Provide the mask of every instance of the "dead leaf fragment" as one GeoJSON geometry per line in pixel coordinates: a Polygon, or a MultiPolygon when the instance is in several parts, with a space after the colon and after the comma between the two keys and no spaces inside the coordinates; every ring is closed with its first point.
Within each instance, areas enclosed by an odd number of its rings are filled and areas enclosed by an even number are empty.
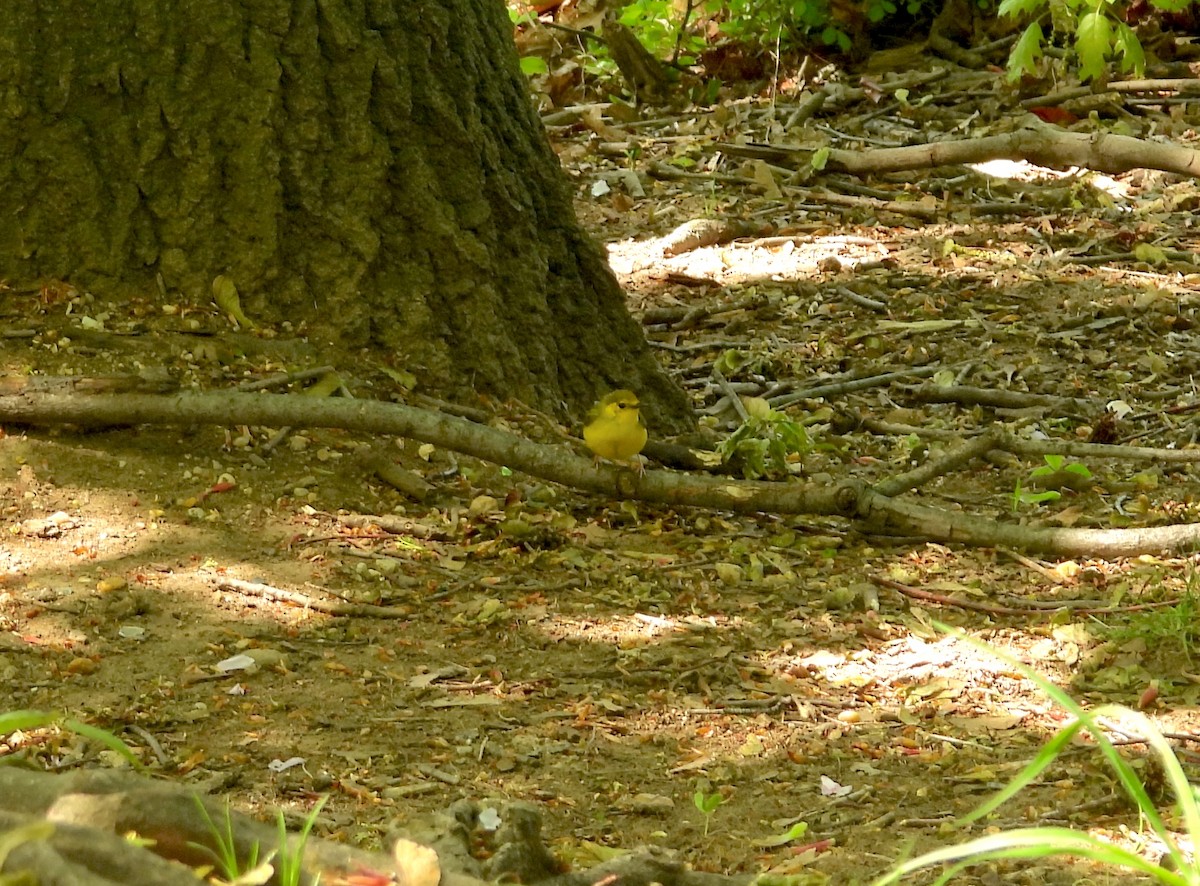
{"type": "Polygon", "coordinates": [[[409,886],[438,886],[441,876],[440,866],[437,853],[429,847],[402,838],[397,840],[393,848],[393,856],[401,882],[409,886]]]}

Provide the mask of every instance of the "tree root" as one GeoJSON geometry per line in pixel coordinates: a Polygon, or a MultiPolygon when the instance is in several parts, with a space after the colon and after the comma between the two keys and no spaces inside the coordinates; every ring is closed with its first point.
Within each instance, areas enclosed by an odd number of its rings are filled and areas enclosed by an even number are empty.
{"type": "MultiPolygon", "coordinates": [[[[0,839],[14,844],[0,860],[0,872],[5,878],[22,875],[40,886],[107,886],[126,883],[141,886],[196,886],[196,868],[212,864],[216,837],[211,821],[224,833],[227,823],[240,864],[248,866],[251,857],[266,858],[277,848],[278,829],[230,810],[212,797],[199,800],[193,790],[125,772],[98,769],[55,774],[0,767],[0,839]]],[[[618,881],[625,886],[749,886],[751,878],[693,872],[662,849],[626,854],[585,871],[564,872],[541,840],[541,813],[531,804],[514,802],[486,805],[465,800],[394,835],[397,847],[425,846],[437,853],[436,865],[417,875],[412,868],[411,853],[400,847],[391,854],[361,850],[311,836],[302,841],[294,834],[287,839],[293,852],[302,846],[306,883],[319,874],[323,883],[365,882],[402,883],[419,886],[480,886],[499,881],[552,886],[581,886],[618,881]],[[471,848],[485,846],[486,861],[475,858],[471,848]]]]}

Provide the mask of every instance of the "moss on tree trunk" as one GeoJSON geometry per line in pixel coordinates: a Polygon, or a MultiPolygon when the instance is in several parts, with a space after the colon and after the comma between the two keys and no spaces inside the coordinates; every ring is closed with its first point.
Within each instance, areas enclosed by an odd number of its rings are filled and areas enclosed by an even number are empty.
{"type": "Polygon", "coordinates": [[[651,356],[600,251],[578,227],[564,177],[528,99],[500,0],[228,0],[183,4],[162,0],[8,0],[0,28],[0,180],[9,210],[0,214],[0,274],[18,282],[63,277],[103,294],[166,293],[167,300],[209,304],[212,279],[222,273],[237,283],[246,313],[264,322],[288,321],[318,339],[378,350],[435,388],[512,396],[559,411],[564,404],[575,410],[606,387],[633,387],[675,425],[685,403],[651,356]]]}

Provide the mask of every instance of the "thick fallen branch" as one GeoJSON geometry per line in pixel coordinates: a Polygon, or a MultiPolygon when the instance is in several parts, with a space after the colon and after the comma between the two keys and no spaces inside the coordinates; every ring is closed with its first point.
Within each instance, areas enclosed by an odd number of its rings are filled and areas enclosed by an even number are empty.
{"type": "MultiPolygon", "coordinates": [[[[824,170],[864,175],[980,163],[996,159],[1021,160],[1052,168],[1078,167],[1114,174],[1141,168],[1155,169],[1200,178],[1200,152],[1183,146],[1100,132],[1080,133],[1039,125],[999,135],[883,149],[830,150],[824,170]]],[[[718,144],[717,148],[732,156],[752,157],[796,169],[809,169],[814,150],[765,145],[718,144]]]]}
{"type": "Polygon", "coordinates": [[[942,462],[872,486],[854,479],[831,484],[749,481],[653,470],[640,477],[627,469],[600,467],[560,445],[541,444],[467,420],[412,407],[366,400],[316,399],[299,395],[224,393],[161,395],[77,395],[30,393],[0,397],[0,422],[41,425],[113,426],[139,424],[328,427],[401,436],[447,448],[587,492],[675,506],[701,507],[734,512],[837,516],[851,520],[860,532],[991,547],[1001,546],[1055,556],[1114,557],[1200,548],[1200,524],[1117,530],[1044,527],[1010,524],[931,507],[893,497],[957,468],[991,449],[1019,450],[1018,442],[995,430],[947,454],[942,462]]]}

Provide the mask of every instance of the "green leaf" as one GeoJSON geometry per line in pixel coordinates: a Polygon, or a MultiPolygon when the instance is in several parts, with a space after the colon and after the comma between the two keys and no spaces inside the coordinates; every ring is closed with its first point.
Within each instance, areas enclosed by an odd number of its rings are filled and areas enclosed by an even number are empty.
{"type": "Polygon", "coordinates": [[[1105,55],[1113,45],[1112,24],[1108,17],[1097,12],[1090,12],[1080,17],[1075,42],[1075,48],[1080,60],[1080,76],[1082,80],[1094,79],[1102,76],[1105,68],[1105,55]]]}
{"type": "Polygon", "coordinates": [[[232,279],[224,275],[219,275],[212,281],[212,290],[214,303],[241,327],[251,329],[256,328],[254,324],[244,313],[241,307],[238,289],[232,279]]]}
{"type": "Polygon", "coordinates": [[[1133,247],[1133,257],[1146,264],[1159,265],[1166,264],[1166,253],[1158,246],[1146,243],[1141,243],[1133,247]]]}
{"type": "Polygon", "coordinates": [[[619,23],[628,27],[638,26],[645,17],[645,13],[640,3],[632,3],[624,8],[618,18],[619,23]]]}
{"type": "Polygon", "coordinates": [[[998,10],[998,15],[1022,16],[1033,13],[1045,5],[1045,0],[1002,0],[998,10]]]}
{"type": "Polygon", "coordinates": [[[130,747],[114,734],[105,730],[69,718],[62,721],[63,727],[97,743],[101,744],[120,755],[135,768],[143,768],[142,763],[130,747]]]}
{"type": "Polygon", "coordinates": [[[832,149],[827,146],[823,146],[814,152],[810,160],[810,166],[815,171],[821,171],[825,169],[832,149]]]}
{"type": "Polygon", "coordinates": [[[1125,23],[1117,22],[1114,38],[1115,51],[1122,57],[1121,70],[1127,73],[1131,72],[1140,77],[1144,71],[1145,63],[1145,57],[1143,49],[1134,31],[1125,23]]]}
{"type": "MultiPolygon", "coordinates": [[[[1153,875],[1153,882],[1161,885],[1195,886],[1193,861],[1177,845],[1173,828],[1168,828],[1132,766],[1113,745],[1099,722],[1105,718],[1115,718],[1132,725],[1133,732],[1149,745],[1158,760],[1183,814],[1184,829],[1190,836],[1200,832],[1200,807],[1191,785],[1168,741],[1144,714],[1114,705],[1106,705],[1091,711],[1084,708],[1064,690],[1039,673],[1007,653],[935,621],[937,629],[954,635],[978,649],[997,656],[1033,681],[1055,702],[1077,720],[1066,731],[1075,731],[1080,727],[1088,731],[1122,787],[1138,809],[1142,822],[1150,828],[1167,849],[1171,863],[1155,867],[1154,862],[1104,843],[1114,854],[1106,855],[1092,853],[1074,839],[1092,839],[1068,830],[1023,829],[980,839],[987,841],[999,838],[1000,842],[987,844],[977,841],[955,848],[959,851],[970,849],[956,858],[971,857],[975,863],[987,857],[1038,857],[1050,854],[1068,854],[1094,858],[1111,865],[1125,867],[1153,875]],[[988,855],[1003,846],[1010,848],[1023,847],[1024,854],[988,855]]],[[[957,859],[943,849],[922,857],[927,865],[957,859]]],[[[1042,754],[1021,775],[1030,776],[1039,763],[1045,762],[1042,754]]],[[[894,882],[899,871],[919,860],[915,860],[888,874],[885,882],[894,882]]],[[[1057,736],[1049,743],[1065,749],[1067,741],[1057,736]]],[[[995,803],[985,805],[994,810],[995,803]]]]}
{"type": "Polygon", "coordinates": [[[1059,500],[1062,496],[1059,492],[1051,490],[1040,492],[1021,492],[1019,496],[1021,502],[1027,504],[1040,504],[1059,500]]]}
{"type": "Polygon", "coordinates": [[[850,48],[851,42],[848,36],[838,28],[830,25],[823,28],[820,35],[822,40],[825,45],[832,46],[836,45],[840,49],[844,51],[850,48]]]}
{"type": "Polygon", "coordinates": [[[937,882],[942,883],[965,867],[1001,859],[1009,861],[1057,856],[1069,856],[1093,860],[1113,868],[1124,868],[1141,874],[1160,886],[1184,886],[1190,879],[1124,848],[1117,847],[1099,837],[1059,827],[1042,827],[1021,829],[984,836],[963,844],[932,851],[899,866],[873,882],[871,886],[886,886],[924,868],[956,862],[937,882]]]}
{"type": "Polygon", "coordinates": [[[119,754],[136,768],[142,768],[142,764],[131,748],[113,733],[67,717],[59,713],[34,710],[18,710],[0,714],[0,736],[19,730],[26,731],[32,729],[54,726],[73,732],[105,746],[119,754]]]}
{"type": "Polygon", "coordinates": [[[700,104],[707,105],[711,105],[716,103],[719,97],[722,81],[720,78],[712,77],[705,83],[700,104]]]}
{"type": "Polygon", "coordinates": [[[548,73],[548,66],[545,60],[536,56],[525,56],[520,59],[520,66],[522,73],[528,76],[536,74],[541,74],[548,73]]]}
{"type": "Polygon", "coordinates": [[[750,845],[761,848],[772,848],[784,845],[802,837],[806,834],[808,827],[806,822],[801,821],[794,824],[787,832],[750,841],[750,845]]]}
{"type": "Polygon", "coordinates": [[[1063,729],[1046,743],[1032,761],[1028,764],[999,792],[980,806],[957,821],[958,826],[964,826],[988,816],[1034,781],[1071,745],[1077,733],[1085,727],[1079,720],[1063,729]]]}
{"type": "Polygon", "coordinates": [[[735,349],[727,349],[718,357],[714,367],[727,376],[740,370],[748,361],[748,355],[735,349]]]}
{"type": "Polygon", "coordinates": [[[895,7],[891,2],[877,2],[869,3],[867,7],[867,17],[869,22],[873,23],[877,23],[881,21],[889,15],[895,12],[895,7]]]}
{"type": "Polygon", "coordinates": [[[1011,52],[1008,63],[1007,79],[1011,82],[1015,82],[1025,73],[1032,74],[1036,71],[1036,60],[1041,57],[1044,40],[1044,36],[1040,26],[1036,21],[1031,23],[1025,30],[1011,52]]]}
{"type": "Polygon", "coordinates": [[[0,714],[0,737],[19,730],[25,731],[51,725],[61,719],[61,715],[49,712],[34,710],[16,710],[0,714]]]}

